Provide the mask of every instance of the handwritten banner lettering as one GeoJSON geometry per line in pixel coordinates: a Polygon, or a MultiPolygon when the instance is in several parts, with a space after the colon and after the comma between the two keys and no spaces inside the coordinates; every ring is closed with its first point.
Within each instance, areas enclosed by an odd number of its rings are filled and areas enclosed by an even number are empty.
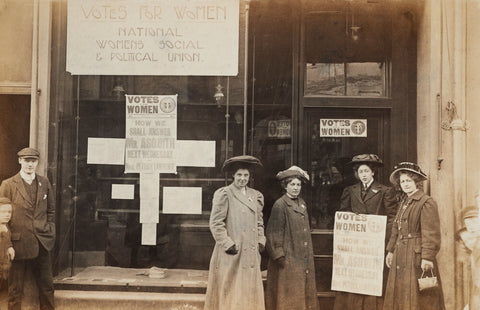
{"type": "Polygon", "coordinates": [[[76,75],[223,75],[236,76],[238,71],[239,0],[147,0],[143,1],[131,0],[68,0],[67,50],[67,71],[76,75]]]}

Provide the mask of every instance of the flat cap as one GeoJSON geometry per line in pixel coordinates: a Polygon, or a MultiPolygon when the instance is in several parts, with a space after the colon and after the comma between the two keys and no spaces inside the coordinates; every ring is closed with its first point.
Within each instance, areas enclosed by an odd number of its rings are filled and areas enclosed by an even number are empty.
{"type": "Polygon", "coordinates": [[[416,163],[408,162],[401,162],[395,166],[393,171],[390,176],[389,179],[392,184],[396,184],[396,174],[401,172],[402,171],[408,171],[412,172],[421,177],[422,180],[426,180],[427,176],[416,163]]]}
{"type": "Polygon", "coordinates": [[[32,158],[39,159],[40,155],[39,151],[33,148],[24,148],[17,153],[18,157],[23,158],[32,158]]]}
{"type": "Polygon", "coordinates": [[[222,171],[224,172],[231,171],[234,169],[239,169],[243,167],[253,169],[259,168],[263,167],[263,166],[259,159],[253,156],[247,155],[240,155],[242,156],[238,156],[232,157],[226,160],[225,161],[222,167],[222,171]]]}
{"type": "Polygon", "coordinates": [[[304,170],[297,166],[294,165],[292,166],[286,170],[281,171],[277,173],[276,178],[281,181],[282,180],[289,177],[293,177],[298,178],[302,181],[305,182],[309,181],[309,177],[308,173],[304,170]]]}
{"type": "Polygon", "coordinates": [[[354,156],[350,162],[347,164],[350,165],[366,163],[374,165],[379,167],[383,166],[383,163],[379,156],[375,154],[361,154],[354,156]]]}

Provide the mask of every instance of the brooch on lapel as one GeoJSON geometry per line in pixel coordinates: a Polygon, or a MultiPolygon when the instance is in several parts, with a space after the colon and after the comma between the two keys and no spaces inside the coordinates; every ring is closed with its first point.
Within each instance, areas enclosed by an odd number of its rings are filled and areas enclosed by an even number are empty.
{"type": "Polygon", "coordinates": [[[304,210],[305,209],[305,205],[303,204],[301,204],[301,206],[304,210]]]}
{"type": "Polygon", "coordinates": [[[376,194],[377,193],[380,191],[376,189],[372,189],[372,192],[376,194]]]}

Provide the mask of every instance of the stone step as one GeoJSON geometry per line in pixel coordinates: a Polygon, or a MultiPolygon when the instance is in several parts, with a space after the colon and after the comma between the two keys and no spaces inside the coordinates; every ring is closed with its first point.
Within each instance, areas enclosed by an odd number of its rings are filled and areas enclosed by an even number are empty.
{"type": "Polygon", "coordinates": [[[205,298],[205,294],[173,293],[160,293],[138,292],[104,291],[88,291],[66,290],[55,290],[55,296],[56,310],[85,309],[94,310],[98,309],[105,310],[148,310],[152,309],[173,310],[203,310],[205,298]]]}

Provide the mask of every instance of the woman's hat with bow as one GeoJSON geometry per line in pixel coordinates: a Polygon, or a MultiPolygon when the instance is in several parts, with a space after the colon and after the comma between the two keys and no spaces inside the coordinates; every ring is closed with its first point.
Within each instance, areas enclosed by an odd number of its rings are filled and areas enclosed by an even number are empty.
{"type": "Polygon", "coordinates": [[[360,154],[355,156],[354,156],[350,162],[346,164],[349,165],[356,165],[356,164],[360,165],[364,163],[365,163],[378,167],[382,167],[383,163],[381,159],[375,154],[360,154]]]}
{"type": "Polygon", "coordinates": [[[281,171],[277,173],[276,178],[281,181],[282,180],[289,177],[294,177],[298,178],[302,181],[304,182],[308,182],[310,178],[309,177],[308,173],[304,170],[297,166],[294,165],[289,168],[285,170],[281,171]]]}
{"type": "Polygon", "coordinates": [[[238,156],[232,157],[226,160],[225,161],[222,167],[222,171],[225,172],[234,172],[234,170],[239,170],[237,169],[243,168],[255,170],[263,167],[263,166],[259,159],[253,156],[247,155],[240,155],[242,156],[238,156]]]}
{"type": "Polygon", "coordinates": [[[400,173],[402,171],[408,171],[413,173],[419,176],[421,179],[423,181],[427,179],[427,176],[416,163],[408,162],[401,162],[395,166],[393,171],[391,174],[389,179],[392,184],[396,184],[396,174],[400,173]]]}

